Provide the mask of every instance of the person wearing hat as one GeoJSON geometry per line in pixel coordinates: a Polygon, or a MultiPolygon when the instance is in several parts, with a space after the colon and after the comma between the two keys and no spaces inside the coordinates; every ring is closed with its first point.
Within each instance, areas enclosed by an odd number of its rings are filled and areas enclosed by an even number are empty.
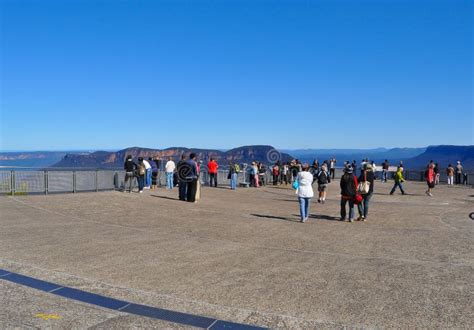
{"type": "Polygon", "coordinates": [[[374,191],[374,187],[375,177],[372,165],[370,163],[366,162],[363,167],[360,175],[358,180],[360,187],[364,187],[363,191],[360,191],[363,199],[361,203],[358,204],[359,219],[358,220],[362,221],[366,221],[368,215],[369,207],[369,203],[374,191]],[[368,189],[366,188],[368,184],[368,189]]]}
{"type": "Polygon", "coordinates": [[[341,216],[340,221],[345,221],[347,213],[346,212],[346,204],[349,203],[349,222],[353,222],[355,216],[354,211],[354,207],[357,190],[358,184],[356,176],[353,174],[353,170],[352,166],[348,164],[345,168],[343,176],[342,175],[340,183],[341,193],[341,207],[340,214],[341,216]]]}

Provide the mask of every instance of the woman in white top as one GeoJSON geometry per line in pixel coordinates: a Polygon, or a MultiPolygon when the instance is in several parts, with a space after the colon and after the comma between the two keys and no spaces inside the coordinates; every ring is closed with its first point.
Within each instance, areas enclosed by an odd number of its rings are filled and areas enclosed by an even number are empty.
{"type": "Polygon", "coordinates": [[[312,185],[313,181],[313,175],[309,171],[310,166],[307,164],[302,165],[302,171],[298,173],[297,179],[298,183],[298,187],[296,192],[298,196],[300,207],[301,222],[305,223],[309,216],[311,198],[314,196],[312,185]]]}

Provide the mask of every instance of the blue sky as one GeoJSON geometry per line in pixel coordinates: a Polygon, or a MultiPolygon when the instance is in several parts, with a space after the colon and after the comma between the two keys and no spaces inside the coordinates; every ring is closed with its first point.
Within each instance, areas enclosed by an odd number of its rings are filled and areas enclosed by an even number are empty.
{"type": "Polygon", "coordinates": [[[1,150],[20,150],[118,149],[133,146],[160,148],[175,146],[226,148],[250,144],[270,144],[280,148],[362,148],[403,146],[412,147],[442,144],[473,145],[473,10],[471,1],[454,0],[302,1],[225,1],[137,1],[98,1],[2,0],[0,4],[1,16],[1,150]]]}

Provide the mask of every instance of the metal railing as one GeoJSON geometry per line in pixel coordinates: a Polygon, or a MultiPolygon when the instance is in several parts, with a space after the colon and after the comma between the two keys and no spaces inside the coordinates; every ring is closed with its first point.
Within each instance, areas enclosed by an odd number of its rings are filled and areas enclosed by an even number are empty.
{"type": "MultiPolygon", "coordinates": [[[[0,194],[12,195],[31,194],[70,193],[113,190],[124,189],[125,171],[121,170],[16,170],[0,171],[0,194]]],[[[424,171],[418,171],[408,170],[404,172],[405,179],[411,181],[424,181],[424,171]]],[[[230,185],[227,170],[218,170],[217,179],[219,185],[230,185]]],[[[250,174],[246,171],[241,171],[238,175],[238,185],[250,182],[250,174]]],[[[166,186],[166,173],[163,171],[158,171],[157,186],[166,186]]],[[[210,177],[207,169],[201,170],[200,180],[203,185],[208,185],[210,177]]],[[[264,176],[266,185],[273,185],[273,175],[269,169],[264,176]]],[[[467,184],[473,185],[471,181],[474,176],[473,172],[467,172],[467,184]]],[[[441,183],[447,182],[446,173],[441,173],[440,178],[441,183]]],[[[342,169],[336,169],[336,179],[340,178],[342,174],[342,169]]],[[[132,188],[138,187],[136,180],[132,179],[132,188]]],[[[381,172],[376,172],[376,178],[381,179],[381,172]]],[[[393,173],[389,173],[389,178],[393,178],[393,173]]]]}
{"type": "Polygon", "coordinates": [[[67,171],[59,170],[24,170],[13,170],[9,171],[0,171],[0,193],[3,194],[17,195],[34,193],[38,194],[61,193],[74,193],[86,191],[100,191],[117,189],[121,180],[123,181],[124,175],[124,171],[106,170],[67,171]]]}

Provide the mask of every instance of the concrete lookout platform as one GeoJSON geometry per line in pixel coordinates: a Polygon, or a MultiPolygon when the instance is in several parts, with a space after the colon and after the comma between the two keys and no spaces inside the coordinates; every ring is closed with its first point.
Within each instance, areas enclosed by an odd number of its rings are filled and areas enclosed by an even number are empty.
{"type": "Polygon", "coordinates": [[[137,193],[110,192],[4,197],[0,197],[0,268],[6,272],[0,274],[0,327],[81,328],[143,327],[150,328],[187,328],[192,325],[127,313],[127,307],[111,309],[52,293],[64,287],[127,302],[213,319],[271,328],[410,327],[474,328],[474,221],[468,217],[474,210],[474,190],[470,188],[438,186],[432,198],[425,195],[425,184],[406,182],[407,195],[387,195],[393,184],[377,182],[367,222],[338,222],[339,212],[338,181],[329,185],[328,201],[323,205],[313,199],[309,222],[299,223],[297,198],[290,187],[243,188],[233,191],[226,188],[202,188],[202,200],[195,204],[177,201],[177,190],[169,191],[162,189],[137,193]],[[58,285],[51,290],[41,290],[2,279],[9,271],[58,285]]]}

